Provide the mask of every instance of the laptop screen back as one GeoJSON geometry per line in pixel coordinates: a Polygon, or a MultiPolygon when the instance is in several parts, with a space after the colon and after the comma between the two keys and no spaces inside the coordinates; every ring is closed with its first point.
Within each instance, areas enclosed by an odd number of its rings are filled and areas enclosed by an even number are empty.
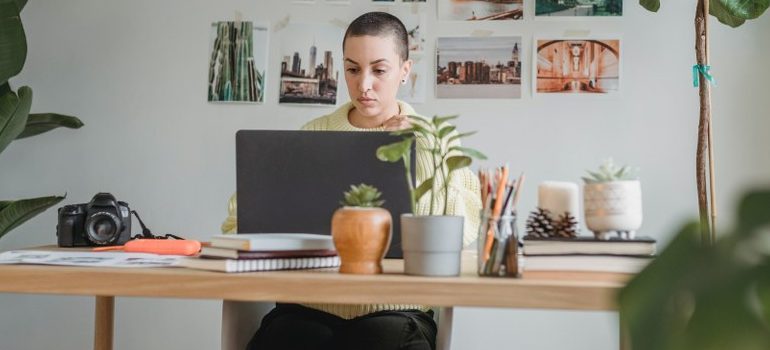
{"type": "MultiPolygon", "coordinates": [[[[383,207],[391,212],[393,220],[393,235],[387,257],[398,258],[402,257],[400,231],[400,214],[410,212],[409,194],[403,162],[391,163],[376,159],[376,148],[401,139],[383,132],[293,131],[259,130],[241,130],[236,133],[237,220],[239,233],[308,233],[331,234],[331,217],[343,198],[343,192],[350,189],[350,185],[364,183],[374,186],[380,190],[385,201],[383,207]]],[[[411,166],[413,179],[415,166],[411,166]]]]}

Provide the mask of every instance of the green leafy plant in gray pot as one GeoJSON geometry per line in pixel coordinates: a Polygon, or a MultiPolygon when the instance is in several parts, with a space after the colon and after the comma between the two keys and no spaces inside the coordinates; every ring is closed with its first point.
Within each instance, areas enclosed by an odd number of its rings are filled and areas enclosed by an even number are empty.
{"type": "Polygon", "coordinates": [[[394,162],[403,161],[406,171],[406,180],[410,190],[412,214],[402,214],[401,219],[401,239],[404,256],[406,274],[429,276],[455,276],[460,274],[460,253],[462,249],[464,216],[447,215],[449,188],[453,171],[469,166],[473,158],[487,159],[482,153],[476,150],[460,146],[460,139],[471,135],[476,132],[458,133],[456,127],[447,123],[458,116],[434,117],[429,120],[415,116],[409,116],[412,123],[410,128],[394,132],[394,135],[403,136],[401,141],[379,147],[376,156],[383,161],[394,162]],[[414,183],[411,176],[411,148],[416,143],[416,152],[426,152],[430,155],[431,163],[428,172],[418,185],[414,183]],[[428,208],[422,213],[418,213],[418,202],[425,196],[429,196],[428,208]],[[443,203],[439,202],[436,198],[443,198],[443,203]]]}
{"type": "MultiPolygon", "coordinates": [[[[696,179],[701,235],[703,240],[710,242],[715,241],[716,213],[714,170],[714,155],[712,141],[711,105],[710,84],[713,80],[710,74],[709,50],[708,14],[714,16],[722,23],[732,27],[738,27],[747,21],[760,17],[770,5],[770,0],[697,0],[695,19],[695,39],[696,63],[692,68],[694,85],[699,88],[700,104],[700,109],[696,155],[696,179]]],[[[661,5],[661,0],[639,0],[640,5],[649,11],[657,12],[661,5]]],[[[669,0],[673,2],[682,0],[669,0]]]]}
{"type": "Polygon", "coordinates": [[[723,232],[713,245],[699,239],[700,228],[696,222],[685,225],[655,260],[629,282],[619,295],[620,316],[622,324],[628,331],[631,350],[715,350],[732,349],[751,350],[770,349],[770,214],[770,190],[748,192],[740,201],[734,227],[723,232]]]}
{"type": "MultiPolygon", "coordinates": [[[[13,91],[9,83],[9,79],[19,74],[25,63],[27,52],[26,38],[20,17],[20,12],[26,4],[27,0],[0,0],[0,154],[14,140],[37,135],[59,127],[80,128],[83,124],[78,118],[51,113],[37,114],[30,114],[32,98],[32,89],[26,86],[20,87],[17,92],[13,91]]],[[[36,198],[13,200],[0,200],[0,238],[13,229],[62,200],[65,196],[48,196],[36,198]]]]}

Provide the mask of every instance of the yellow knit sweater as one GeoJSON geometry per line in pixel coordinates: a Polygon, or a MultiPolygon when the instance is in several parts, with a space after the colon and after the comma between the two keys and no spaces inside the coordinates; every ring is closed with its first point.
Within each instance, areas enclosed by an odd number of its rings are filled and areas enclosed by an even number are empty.
{"type": "MultiPolygon", "coordinates": [[[[449,188],[449,197],[447,214],[464,216],[464,235],[463,240],[465,245],[472,243],[476,238],[479,225],[481,204],[480,195],[480,187],[478,179],[470,169],[465,168],[453,171],[449,188]]],[[[306,306],[336,315],[345,319],[349,319],[370,313],[385,310],[398,310],[417,309],[425,311],[429,308],[421,305],[379,304],[356,305],[352,304],[303,304],[306,306]]],[[[347,103],[331,114],[312,120],[303,126],[301,130],[320,131],[386,131],[382,128],[363,129],[353,126],[348,119],[348,113],[353,107],[352,103],[347,103]]],[[[429,150],[429,140],[418,137],[416,147],[415,174],[417,183],[424,181],[431,172],[432,159],[429,150]]],[[[236,199],[235,194],[230,198],[229,207],[229,215],[221,227],[224,233],[237,232],[236,221],[236,199]]],[[[416,214],[422,215],[430,214],[430,192],[417,203],[416,214]]],[[[402,115],[418,115],[412,107],[406,103],[399,101],[400,110],[402,115]]],[[[442,210],[445,202],[443,196],[437,194],[434,198],[434,209],[442,210]]],[[[441,182],[437,182],[435,186],[441,186],[441,182]]],[[[453,146],[460,144],[457,140],[453,146]]]]}

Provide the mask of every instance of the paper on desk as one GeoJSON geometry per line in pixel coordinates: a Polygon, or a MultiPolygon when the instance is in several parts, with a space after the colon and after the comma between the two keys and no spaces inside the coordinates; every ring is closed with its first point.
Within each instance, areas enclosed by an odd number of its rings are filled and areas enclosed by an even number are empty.
{"type": "Polygon", "coordinates": [[[145,267],[167,267],[174,266],[180,261],[181,256],[158,255],[154,254],[142,253],[106,252],[85,252],[81,251],[75,252],[44,251],[34,250],[17,250],[0,253],[0,264],[31,264],[52,265],[75,266],[102,267],[138,268],[145,267]]]}

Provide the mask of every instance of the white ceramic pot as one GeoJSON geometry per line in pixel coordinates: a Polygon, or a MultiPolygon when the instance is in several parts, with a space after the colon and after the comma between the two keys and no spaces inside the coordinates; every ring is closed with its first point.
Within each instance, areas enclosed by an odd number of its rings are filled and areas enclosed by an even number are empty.
{"type": "Polygon", "coordinates": [[[464,218],[460,216],[415,216],[411,214],[401,214],[401,240],[404,258],[405,273],[409,275],[434,276],[456,276],[460,275],[461,254],[463,238],[463,230],[464,218]]]}
{"type": "Polygon", "coordinates": [[[642,203],[640,182],[636,180],[629,181],[616,181],[584,184],[584,193],[585,223],[589,230],[593,231],[596,237],[600,239],[608,239],[611,232],[616,232],[623,238],[633,239],[642,222],[642,203]]]}

